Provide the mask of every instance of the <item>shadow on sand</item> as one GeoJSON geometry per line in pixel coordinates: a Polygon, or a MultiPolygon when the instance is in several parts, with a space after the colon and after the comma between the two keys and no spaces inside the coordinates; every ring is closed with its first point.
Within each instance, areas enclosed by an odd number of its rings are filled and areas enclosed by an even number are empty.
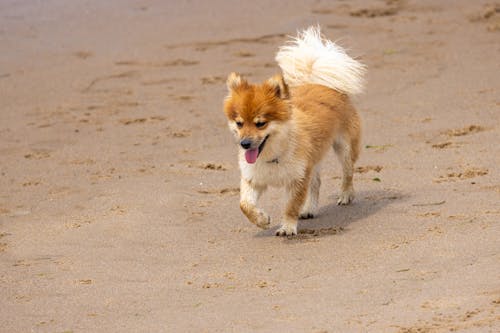
{"type": "MultiPolygon", "coordinates": [[[[315,239],[320,237],[331,236],[348,231],[348,227],[350,224],[366,218],[381,210],[390,204],[407,200],[408,196],[398,192],[390,191],[365,191],[363,192],[358,192],[357,197],[353,203],[347,206],[339,206],[334,202],[320,208],[320,212],[316,218],[304,220],[299,220],[298,227],[298,235],[292,236],[284,237],[284,241],[289,242],[315,239]]],[[[260,231],[254,237],[263,237],[274,236],[278,226],[277,225],[267,230],[260,231]]]]}

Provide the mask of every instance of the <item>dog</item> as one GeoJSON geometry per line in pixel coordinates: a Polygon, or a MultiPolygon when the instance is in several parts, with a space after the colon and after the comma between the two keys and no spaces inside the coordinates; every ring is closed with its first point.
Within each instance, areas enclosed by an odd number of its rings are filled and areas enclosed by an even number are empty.
{"type": "Polygon", "coordinates": [[[365,66],[347,55],[344,49],[322,36],[320,28],[315,26],[305,29],[279,49],[275,58],[283,73],[270,78],[261,84],[251,84],[242,76],[233,72],[227,78],[228,95],[224,102],[224,110],[230,129],[234,134],[239,146],[239,165],[241,172],[240,197],[240,208],[249,221],[261,228],[266,229],[271,225],[271,217],[256,206],[259,198],[268,186],[285,187],[288,199],[280,227],[276,231],[276,236],[292,236],[297,234],[298,218],[312,218],[317,215],[320,184],[320,164],[331,146],[341,162],[343,173],[339,205],[347,205],[354,199],[353,168],[359,154],[361,130],[360,119],[348,96],[362,92],[365,66]]]}

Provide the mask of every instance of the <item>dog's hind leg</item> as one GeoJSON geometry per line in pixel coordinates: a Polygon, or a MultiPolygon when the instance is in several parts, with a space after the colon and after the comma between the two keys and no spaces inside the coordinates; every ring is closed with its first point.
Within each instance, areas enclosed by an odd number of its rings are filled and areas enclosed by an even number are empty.
{"type": "Polygon", "coordinates": [[[250,222],[263,229],[268,229],[271,221],[270,216],[260,209],[256,207],[259,198],[261,194],[265,191],[266,187],[258,187],[252,186],[249,182],[242,178],[240,186],[240,206],[241,210],[249,220],[250,222]]]}
{"type": "Polygon", "coordinates": [[[350,129],[350,133],[347,135],[342,135],[338,137],[333,146],[337,156],[342,165],[343,174],[342,179],[341,192],[337,202],[338,205],[346,205],[353,201],[354,197],[353,178],[354,164],[359,156],[360,134],[359,122],[354,122],[350,129]]]}
{"type": "Polygon", "coordinates": [[[305,219],[314,218],[317,214],[318,211],[319,193],[321,183],[319,166],[316,166],[313,173],[309,186],[307,195],[306,200],[302,208],[299,216],[301,219],[305,219]]]}

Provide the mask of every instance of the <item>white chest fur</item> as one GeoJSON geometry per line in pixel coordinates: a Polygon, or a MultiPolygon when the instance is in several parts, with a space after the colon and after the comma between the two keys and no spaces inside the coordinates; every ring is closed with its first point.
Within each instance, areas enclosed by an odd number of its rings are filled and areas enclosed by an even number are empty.
{"type": "Polygon", "coordinates": [[[253,164],[247,163],[244,157],[241,154],[239,162],[242,177],[247,180],[257,185],[265,186],[267,185],[279,187],[285,185],[293,180],[303,178],[306,164],[305,161],[284,157],[269,161],[262,159],[253,164]]]}

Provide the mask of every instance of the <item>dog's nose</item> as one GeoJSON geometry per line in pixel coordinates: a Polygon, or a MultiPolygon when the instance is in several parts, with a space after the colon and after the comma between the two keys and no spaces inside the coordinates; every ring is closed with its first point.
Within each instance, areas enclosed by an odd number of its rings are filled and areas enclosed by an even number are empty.
{"type": "Polygon", "coordinates": [[[245,149],[247,149],[251,147],[252,143],[253,142],[249,139],[244,139],[240,141],[240,145],[245,149]]]}

